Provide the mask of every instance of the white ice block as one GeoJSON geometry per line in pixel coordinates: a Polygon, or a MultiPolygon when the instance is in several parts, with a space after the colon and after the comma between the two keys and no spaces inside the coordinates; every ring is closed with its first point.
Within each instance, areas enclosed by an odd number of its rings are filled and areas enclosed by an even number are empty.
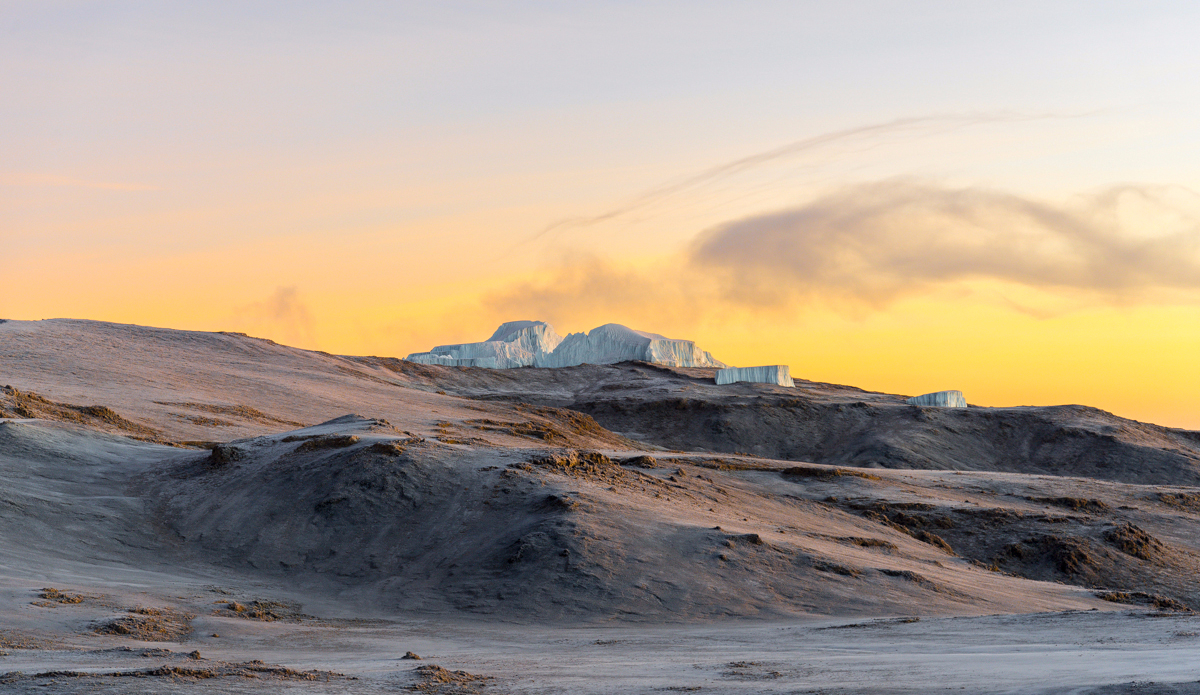
{"type": "Polygon", "coordinates": [[[428,352],[411,354],[406,359],[413,362],[454,366],[469,366],[495,368],[511,368],[532,366],[537,358],[554,350],[562,341],[562,337],[558,335],[550,325],[539,321],[515,321],[502,324],[488,341],[476,343],[437,346],[428,352]]]}
{"type": "Polygon", "coordinates": [[[470,358],[456,358],[434,353],[415,353],[405,358],[407,361],[419,363],[447,366],[481,367],[492,368],[497,368],[497,359],[492,357],[470,358]]]}
{"type": "Polygon", "coordinates": [[[955,390],[944,391],[925,394],[907,399],[905,403],[921,406],[950,407],[967,407],[966,401],[961,391],[955,390]]]}
{"type": "Polygon", "coordinates": [[[502,324],[489,340],[483,342],[438,346],[427,352],[410,354],[406,359],[413,362],[451,366],[470,366],[496,368],[536,367],[564,367],[585,364],[608,364],[632,360],[638,360],[678,367],[722,367],[726,366],[691,341],[671,339],[657,334],[633,330],[618,324],[606,324],[586,333],[571,334],[565,339],[558,335],[550,325],[540,321],[516,321],[502,324]]]}
{"type": "Polygon", "coordinates": [[[722,369],[717,372],[716,381],[718,385],[732,384],[737,382],[766,383],[790,387],[795,386],[790,374],[790,369],[788,365],[770,365],[768,366],[744,367],[733,367],[722,369]]]}
{"type": "Polygon", "coordinates": [[[678,367],[724,367],[724,364],[713,358],[711,354],[698,348],[693,341],[670,339],[658,334],[634,330],[620,324],[605,324],[586,333],[569,334],[553,352],[536,360],[535,365],[541,367],[564,367],[582,364],[610,364],[624,361],[637,360],[678,367]]]}

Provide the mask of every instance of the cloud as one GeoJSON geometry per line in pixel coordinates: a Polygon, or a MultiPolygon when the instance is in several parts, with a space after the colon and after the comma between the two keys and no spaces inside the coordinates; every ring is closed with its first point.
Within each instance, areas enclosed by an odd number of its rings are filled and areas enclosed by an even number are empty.
{"type": "Polygon", "coordinates": [[[80,179],[61,175],[29,173],[6,173],[0,172],[0,185],[18,187],[68,187],[130,192],[147,191],[160,191],[160,187],[143,184],[123,182],[112,182],[80,179]]]}
{"type": "Polygon", "coordinates": [[[311,348],[315,347],[315,338],[314,323],[307,307],[300,298],[296,287],[280,287],[266,300],[242,307],[234,316],[229,319],[228,323],[252,335],[271,338],[289,345],[311,348]]]}
{"type": "Polygon", "coordinates": [[[553,222],[517,245],[527,244],[561,230],[586,228],[616,219],[651,206],[677,194],[700,189],[728,178],[782,160],[806,154],[832,146],[856,143],[861,146],[870,146],[901,137],[917,137],[943,133],[965,127],[995,122],[1025,120],[1051,117],[1005,113],[978,113],[980,114],[940,115],[903,118],[825,133],[791,142],[781,146],[716,165],[674,182],[667,182],[643,192],[627,203],[596,214],[567,218],[553,222]]]}
{"type": "Polygon", "coordinates": [[[668,269],[647,271],[622,268],[606,260],[592,256],[575,256],[563,261],[556,270],[539,280],[517,283],[485,301],[487,308],[503,316],[529,316],[555,323],[569,324],[585,316],[597,322],[634,322],[640,318],[654,319],[656,310],[669,306],[672,313],[690,315],[697,313],[703,300],[678,274],[668,269]]]}
{"type": "Polygon", "coordinates": [[[1155,302],[1183,292],[1193,302],[1200,287],[1200,197],[1182,188],[1119,186],[1056,204],[1004,191],[975,187],[956,188],[907,178],[843,186],[798,207],[731,221],[699,234],[688,248],[651,269],[631,270],[613,261],[594,257],[566,259],[539,281],[516,284],[488,300],[489,307],[502,313],[559,320],[582,316],[652,323],[702,320],[717,313],[788,311],[815,301],[855,315],[881,309],[899,297],[934,290],[957,291],[970,281],[993,280],[1058,296],[1035,306],[1027,293],[1019,300],[990,292],[967,301],[998,301],[1030,316],[1045,317],[1090,306],[1155,302]]]}
{"type": "Polygon", "coordinates": [[[892,180],[845,187],[798,208],[754,216],[724,224],[697,237],[687,255],[692,268],[720,275],[726,300],[739,303],[778,303],[797,296],[847,298],[878,305],[902,295],[933,286],[979,279],[990,279],[1042,289],[1088,293],[1103,302],[1128,302],[1157,290],[1200,290],[1200,223],[1195,196],[1179,189],[1120,186],[1058,206],[1007,192],[978,188],[951,188],[909,180],[892,180]]]}

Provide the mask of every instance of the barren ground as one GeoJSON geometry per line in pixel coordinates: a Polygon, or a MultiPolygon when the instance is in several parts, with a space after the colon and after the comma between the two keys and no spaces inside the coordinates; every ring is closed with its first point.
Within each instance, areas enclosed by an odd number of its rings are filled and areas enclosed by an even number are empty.
{"type": "Polygon", "coordinates": [[[796,389],[757,385],[715,386],[706,370],[674,370],[638,363],[556,370],[448,368],[308,352],[238,335],[193,333],[80,321],[0,322],[0,674],[0,690],[16,692],[832,692],[1124,692],[1200,692],[1200,588],[1195,580],[1200,564],[1200,434],[1129,421],[1083,406],[947,410],[903,405],[902,397],[798,380],[796,389]]]}

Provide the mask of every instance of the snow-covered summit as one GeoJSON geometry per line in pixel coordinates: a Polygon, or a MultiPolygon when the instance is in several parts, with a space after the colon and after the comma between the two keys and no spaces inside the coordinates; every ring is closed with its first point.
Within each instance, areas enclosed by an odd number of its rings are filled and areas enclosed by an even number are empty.
{"type": "Polygon", "coordinates": [[[548,323],[538,321],[513,321],[501,325],[486,342],[437,346],[428,352],[411,354],[406,359],[414,362],[452,366],[470,366],[496,368],[513,368],[533,365],[539,357],[554,350],[563,340],[548,323]]]}
{"type": "Polygon", "coordinates": [[[527,366],[546,367],[563,367],[584,364],[608,364],[631,360],[639,360],[671,366],[690,367],[721,367],[725,365],[697,347],[693,341],[670,339],[658,334],[634,330],[620,324],[605,324],[586,333],[574,333],[564,339],[547,323],[539,321],[513,321],[501,325],[487,342],[438,346],[428,352],[409,355],[406,360],[429,364],[499,368],[511,368],[527,366]]]}
{"type": "Polygon", "coordinates": [[[693,341],[670,339],[658,334],[634,330],[619,324],[605,324],[586,333],[575,333],[568,335],[554,351],[534,363],[540,367],[567,367],[586,363],[595,364],[608,364],[632,360],[638,360],[678,367],[724,367],[724,364],[713,358],[711,354],[698,348],[693,341]]]}
{"type": "Polygon", "coordinates": [[[486,342],[497,341],[502,341],[506,342],[515,339],[521,334],[542,331],[547,328],[560,342],[562,340],[547,323],[540,321],[521,320],[503,323],[486,342]],[[526,329],[534,329],[532,332],[526,329]]]}

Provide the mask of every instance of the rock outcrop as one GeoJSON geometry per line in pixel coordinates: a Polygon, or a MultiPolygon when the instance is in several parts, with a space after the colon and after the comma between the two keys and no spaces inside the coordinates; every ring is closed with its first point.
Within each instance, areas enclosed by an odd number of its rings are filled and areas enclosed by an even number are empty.
{"type": "Polygon", "coordinates": [[[719,386],[738,382],[761,383],[775,384],[780,386],[793,387],[794,383],[790,375],[790,369],[788,365],[772,365],[768,366],[744,367],[733,367],[722,369],[716,373],[716,382],[719,386]]]}
{"type": "Polygon", "coordinates": [[[693,341],[672,339],[656,334],[634,330],[618,324],[608,324],[584,333],[571,334],[565,339],[559,336],[550,325],[539,321],[516,321],[503,324],[487,342],[438,346],[428,352],[411,354],[406,359],[413,362],[451,366],[467,366],[503,369],[530,366],[551,368],[591,364],[607,364],[636,360],[677,367],[725,367],[724,363],[713,358],[711,354],[698,348],[693,341]]]}
{"type": "Polygon", "coordinates": [[[961,391],[953,390],[925,394],[907,399],[905,403],[921,406],[948,407],[967,407],[966,401],[961,391]]]}

